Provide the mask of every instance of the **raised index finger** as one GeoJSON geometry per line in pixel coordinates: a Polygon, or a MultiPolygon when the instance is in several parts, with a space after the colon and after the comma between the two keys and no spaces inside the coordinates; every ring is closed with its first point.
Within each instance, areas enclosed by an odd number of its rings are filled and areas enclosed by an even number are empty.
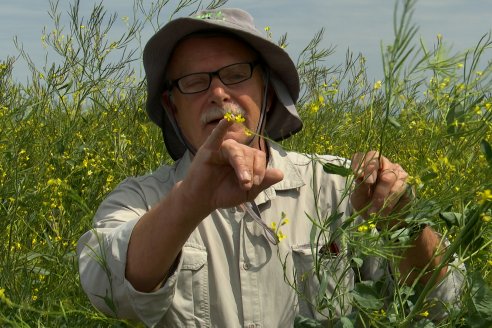
{"type": "Polygon", "coordinates": [[[213,151],[218,151],[221,147],[223,141],[228,129],[234,122],[230,122],[225,119],[221,119],[218,124],[213,130],[209,137],[204,141],[203,147],[213,151]]]}

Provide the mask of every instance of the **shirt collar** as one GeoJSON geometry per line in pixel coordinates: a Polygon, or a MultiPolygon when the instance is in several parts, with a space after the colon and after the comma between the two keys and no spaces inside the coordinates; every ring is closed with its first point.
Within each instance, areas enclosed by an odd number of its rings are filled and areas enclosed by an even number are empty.
{"type": "Polygon", "coordinates": [[[298,168],[294,164],[289,158],[287,153],[278,143],[268,143],[270,157],[269,158],[268,168],[276,168],[281,170],[284,176],[283,180],[266,189],[261,193],[260,193],[255,200],[256,204],[262,204],[268,201],[276,198],[277,191],[289,190],[299,188],[305,185],[298,168]]]}
{"type": "MultiPolygon", "coordinates": [[[[284,176],[283,180],[266,189],[258,195],[255,200],[256,204],[262,204],[267,202],[267,201],[275,199],[277,191],[289,190],[299,188],[305,185],[298,168],[294,164],[289,158],[287,153],[281,146],[276,143],[267,143],[269,150],[269,161],[267,167],[280,169],[283,172],[284,176]]],[[[174,183],[183,180],[191,163],[192,157],[191,153],[187,150],[181,159],[175,162],[174,166],[175,172],[175,179],[174,183]]]]}

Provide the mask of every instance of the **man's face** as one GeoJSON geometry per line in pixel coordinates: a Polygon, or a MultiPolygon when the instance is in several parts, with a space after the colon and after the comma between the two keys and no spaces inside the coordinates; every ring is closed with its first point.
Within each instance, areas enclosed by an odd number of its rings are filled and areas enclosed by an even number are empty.
{"type": "MultiPolygon", "coordinates": [[[[217,76],[213,76],[210,86],[207,90],[192,94],[182,94],[177,87],[173,87],[171,100],[176,120],[186,139],[197,149],[201,146],[226,112],[234,112],[240,107],[243,111],[243,115],[246,120],[243,124],[250,130],[255,132],[259,121],[261,104],[263,96],[264,85],[260,66],[254,66],[252,78],[239,83],[231,85],[225,85],[217,76]]],[[[243,43],[230,37],[214,36],[196,36],[181,41],[175,49],[168,65],[169,69],[168,78],[174,80],[193,73],[213,72],[232,64],[253,62],[258,59],[255,53],[243,43]]],[[[234,124],[230,127],[225,139],[231,138],[241,143],[246,143],[252,138],[245,133],[244,125],[234,124]]],[[[251,146],[257,146],[256,142],[251,146]]]]}

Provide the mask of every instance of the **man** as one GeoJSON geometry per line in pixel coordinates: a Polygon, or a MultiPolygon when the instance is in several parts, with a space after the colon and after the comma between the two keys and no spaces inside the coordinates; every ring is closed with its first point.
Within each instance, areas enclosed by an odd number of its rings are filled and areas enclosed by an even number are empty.
{"type": "MultiPolygon", "coordinates": [[[[128,179],[121,183],[100,206],[94,220],[94,229],[81,237],[78,247],[81,282],[92,303],[106,313],[140,320],[149,326],[158,325],[170,327],[210,326],[221,327],[291,327],[296,315],[318,316],[310,304],[315,298],[320,284],[312,273],[313,256],[310,245],[311,219],[320,220],[338,213],[330,226],[331,236],[355,210],[365,217],[372,213],[388,215],[411,201],[405,181],[407,174],[400,166],[373,152],[355,156],[352,165],[358,179],[350,200],[343,196],[347,181],[341,176],[325,173],[320,163],[305,155],[285,151],[270,140],[282,140],[299,131],[302,125],[294,105],[299,93],[299,80],[295,66],[285,51],[263,37],[255,28],[250,14],[237,9],[222,9],[201,12],[191,17],[172,20],[152,37],[145,47],[144,62],[148,87],[147,110],[151,119],[162,128],[167,149],[176,162],[172,167],[163,166],[148,176],[128,179]],[[302,298],[286,282],[294,281],[303,294],[302,298]],[[277,224],[277,231],[267,228],[277,224]]],[[[348,292],[354,286],[354,270],[347,270],[346,252],[339,240],[322,239],[319,249],[329,253],[333,265],[327,292],[332,298],[331,307],[324,314],[332,317],[348,313],[351,308],[348,292]]],[[[429,266],[429,271],[438,266],[440,257],[434,255],[441,241],[429,227],[425,227],[419,234],[399,265],[400,272],[410,283],[417,277],[416,270],[429,266]]],[[[445,301],[455,298],[459,279],[444,268],[440,273],[438,290],[452,291],[441,297],[445,301]]],[[[364,279],[379,279],[386,273],[381,261],[366,259],[361,270],[364,279]]],[[[322,160],[342,165],[342,159],[326,156],[322,160]]],[[[424,283],[428,275],[421,278],[424,283]]]]}

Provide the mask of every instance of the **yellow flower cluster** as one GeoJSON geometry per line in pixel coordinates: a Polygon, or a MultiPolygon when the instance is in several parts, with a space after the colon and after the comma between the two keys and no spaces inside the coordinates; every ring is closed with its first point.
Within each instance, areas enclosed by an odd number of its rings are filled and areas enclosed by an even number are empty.
{"type": "Polygon", "coordinates": [[[4,288],[0,288],[0,301],[1,303],[5,303],[8,306],[12,306],[12,302],[11,301],[5,294],[5,290],[4,288]]]}
{"type": "Polygon", "coordinates": [[[477,195],[479,199],[478,202],[479,204],[483,204],[486,202],[492,201],[492,191],[489,189],[487,189],[482,192],[477,192],[477,195]]]}
{"type": "Polygon", "coordinates": [[[228,112],[224,115],[224,119],[225,119],[229,122],[233,121],[236,123],[243,123],[245,122],[245,118],[240,114],[236,114],[229,112],[228,112]]]}
{"type": "MultiPolygon", "coordinates": [[[[224,116],[224,120],[225,118],[228,122],[232,122],[231,121],[239,124],[243,124],[246,120],[241,114],[236,114],[229,112],[227,112],[224,116]]],[[[253,131],[252,131],[246,127],[244,127],[244,131],[245,135],[249,137],[253,135],[254,134],[253,131]]]]}
{"type": "Polygon", "coordinates": [[[357,231],[363,233],[369,232],[376,228],[376,224],[372,221],[368,221],[362,224],[357,227],[357,231]]]}
{"type": "Polygon", "coordinates": [[[482,212],[480,216],[482,221],[486,223],[490,222],[492,219],[492,217],[490,215],[483,213],[482,212]]]}
{"type": "Polygon", "coordinates": [[[281,214],[281,218],[279,222],[280,223],[275,222],[271,222],[270,226],[271,230],[275,232],[279,241],[285,240],[286,236],[279,228],[289,223],[290,222],[285,213],[283,211],[281,214]]]}

